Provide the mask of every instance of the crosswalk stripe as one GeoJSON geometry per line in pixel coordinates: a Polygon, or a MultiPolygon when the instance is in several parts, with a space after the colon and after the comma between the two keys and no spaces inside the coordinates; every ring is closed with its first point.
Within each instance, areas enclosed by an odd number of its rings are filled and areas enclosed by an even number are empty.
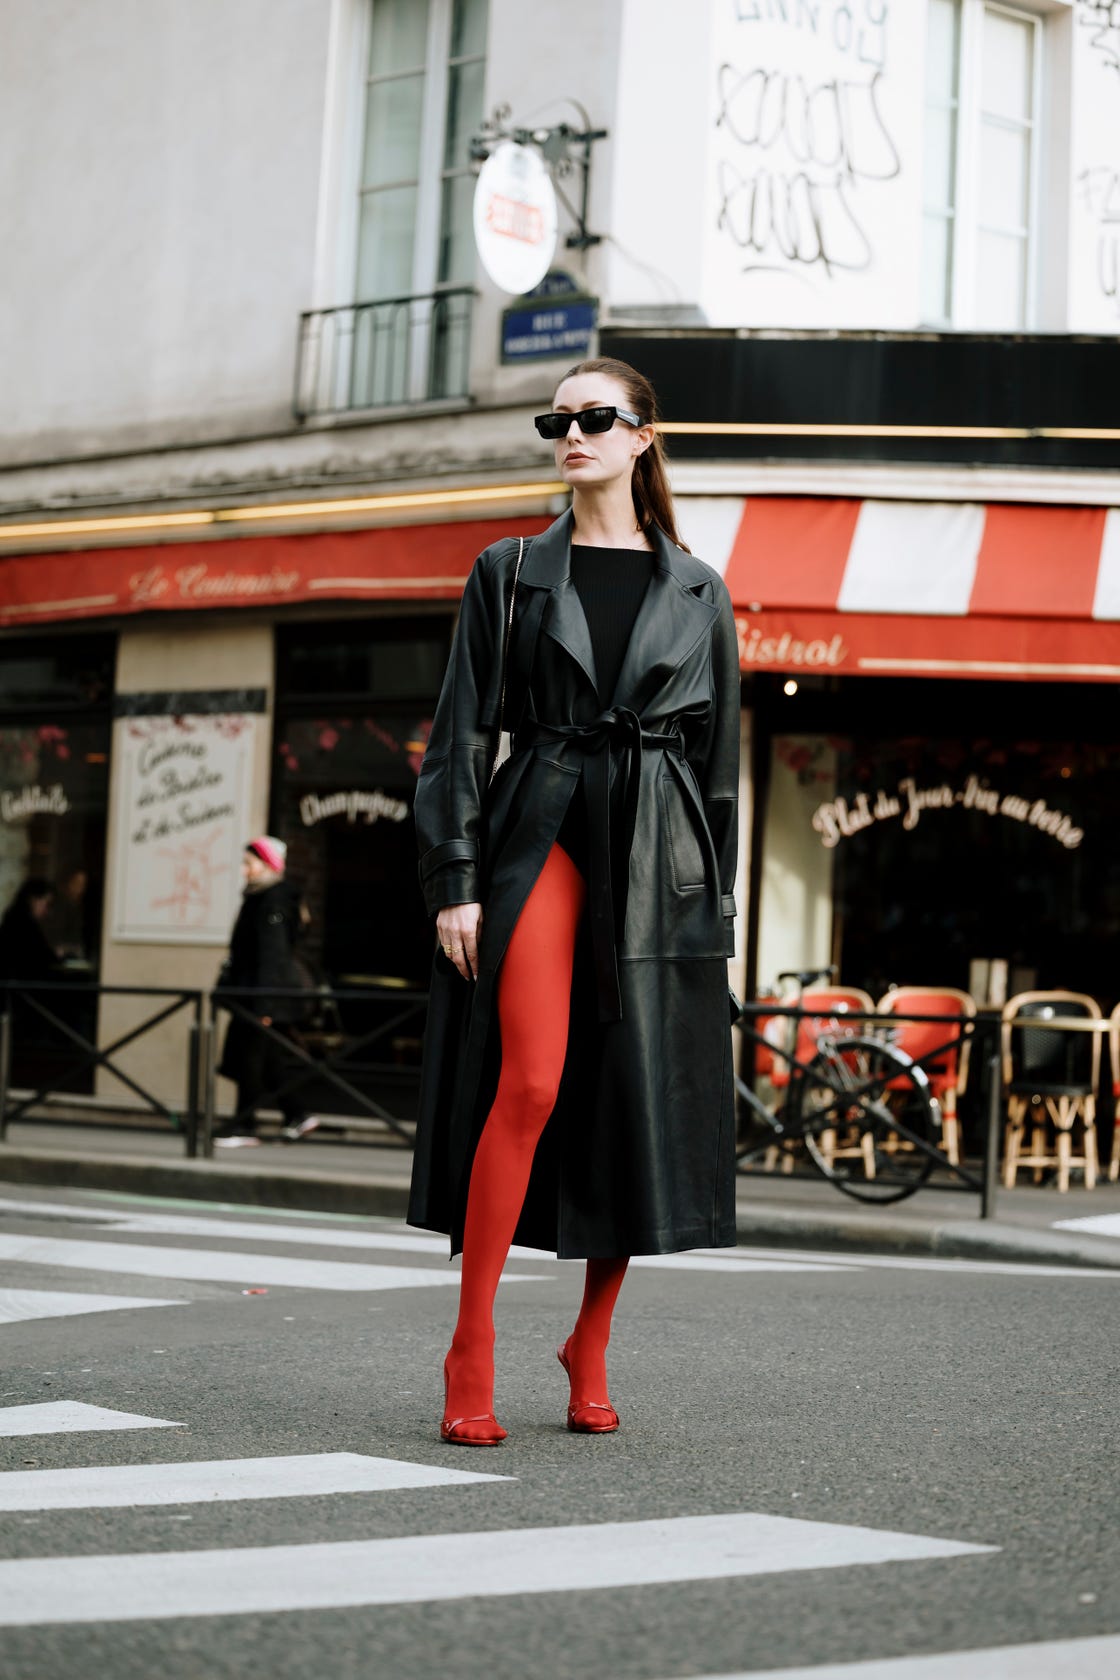
{"type": "MultiPolygon", "coordinates": [[[[156,1277],[344,1291],[363,1291],[457,1285],[459,1274],[446,1269],[367,1265],[212,1250],[194,1250],[145,1245],[0,1235],[0,1260],[75,1269],[156,1277]]],[[[521,1274],[507,1274],[503,1282],[544,1281],[521,1274]]]]}
{"type": "Polygon", "coordinates": [[[129,1309],[185,1305],[183,1301],[150,1298],[14,1289],[0,1289],[0,1325],[39,1319],[129,1309]]]}
{"type": "MultiPolygon", "coordinates": [[[[142,1235],[160,1234],[289,1244],[436,1255],[446,1259],[449,1254],[448,1237],[416,1233],[295,1225],[269,1224],[264,1222],[164,1213],[142,1213],[84,1209],[65,1204],[20,1201],[13,1198],[0,1198],[0,1212],[16,1213],[22,1217],[66,1218],[96,1224],[99,1228],[119,1234],[142,1235]]],[[[540,1261],[544,1256],[541,1251],[513,1246],[510,1256],[540,1261]]]]}
{"type": "Polygon", "coordinates": [[[232,1550],[19,1560],[0,1563],[0,1625],[122,1621],[444,1601],[466,1598],[597,1590],[988,1553],[995,1547],[750,1512],[627,1523],[434,1535],[232,1550]]]}
{"type": "MultiPolygon", "coordinates": [[[[288,1225],[196,1215],[81,1208],[74,1205],[0,1197],[0,1210],[26,1218],[62,1218],[86,1222],[118,1235],[198,1237],[215,1240],[422,1254],[448,1257],[447,1238],[412,1232],[315,1226],[305,1223],[288,1225]]],[[[1025,1262],[844,1252],[739,1247],[637,1257],[632,1263],[652,1268],[718,1271],[777,1272],[858,1270],[864,1268],[928,1271],[965,1275],[1120,1278],[1120,1269],[1086,1268],[1025,1262]]],[[[1054,1222],[1056,1228],[1080,1229],[1103,1235],[1120,1236],[1120,1213],[1054,1222]]],[[[551,1258],[542,1251],[513,1246],[509,1257],[543,1263],[551,1258]]]]}
{"type": "Polygon", "coordinates": [[[106,1431],[185,1427],[182,1423],[123,1412],[74,1401],[57,1401],[53,1402],[0,1408],[0,1437],[17,1437],[93,1431],[106,1431]]]}
{"type": "Polygon", "coordinates": [[[19,1512],[172,1505],[218,1501],[237,1501],[382,1491],[512,1480],[508,1477],[343,1452],[224,1460],[0,1472],[0,1512],[19,1512]]]}
{"type": "Polygon", "coordinates": [[[704,1680],[1007,1680],[1010,1675],[1017,1680],[1113,1680],[1120,1671],[1120,1636],[1110,1635],[929,1655],[763,1671],[755,1670],[708,1676],[704,1680]]]}
{"type": "Polygon", "coordinates": [[[1054,1227],[1060,1229],[1072,1229],[1105,1236],[1120,1237],[1120,1213],[1111,1213],[1054,1221],[1054,1227]]]}
{"type": "Polygon", "coordinates": [[[806,1261],[781,1257],[758,1258],[750,1256],[740,1257],[730,1252],[724,1255],[715,1255],[688,1252],[679,1254],[634,1257],[630,1263],[632,1267],[687,1271],[808,1273],[834,1272],[853,1269],[840,1264],[817,1261],[806,1261]]]}
{"type": "MultiPolygon", "coordinates": [[[[965,1275],[990,1275],[997,1276],[1113,1279],[1120,1278],[1120,1269],[1040,1264],[1029,1262],[885,1255],[863,1252],[848,1253],[791,1249],[782,1249],[783,1254],[801,1260],[825,1261],[845,1269],[880,1269],[907,1270],[965,1275]]],[[[772,1249],[739,1249],[733,1252],[748,1257],[755,1255],[765,1257],[773,1254],[772,1249]]]]}

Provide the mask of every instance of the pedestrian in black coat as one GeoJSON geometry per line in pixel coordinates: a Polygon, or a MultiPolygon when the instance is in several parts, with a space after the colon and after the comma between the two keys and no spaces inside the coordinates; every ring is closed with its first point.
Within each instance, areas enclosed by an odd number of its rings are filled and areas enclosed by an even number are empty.
{"type": "Polygon", "coordinates": [[[302,1013],[302,999],[291,995],[236,996],[237,989],[278,987],[288,991],[302,985],[302,973],[294,954],[301,930],[300,896],[285,876],[287,846],[273,836],[264,836],[247,843],[242,862],[245,895],[231,935],[229,956],[220,977],[220,986],[231,990],[231,999],[255,1018],[251,1020],[232,1010],[218,1071],[237,1083],[237,1111],[232,1123],[215,1137],[216,1146],[235,1147],[259,1143],[255,1108],[268,1092],[283,1115],[283,1138],[294,1142],[317,1128],[318,1121],[308,1116],[297,1086],[292,1087],[293,1059],[283,1045],[302,1013]]]}
{"type": "Polygon", "coordinates": [[[60,957],[44,931],[44,922],[50,911],[54,894],[52,883],[43,877],[30,877],[22,884],[0,920],[0,979],[33,982],[59,978],[60,957]]]}
{"type": "Polygon", "coordinates": [[[482,553],[471,573],[415,799],[421,882],[438,931],[409,1216],[411,1223],[451,1233],[453,1251],[464,1251],[459,1318],[446,1366],[445,1441],[493,1445],[505,1435],[493,1416],[493,1295],[510,1240],[588,1259],[583,1308],[560,1357],[571,1379],[570,1428],[591,1433],[618,1428],[606,1391],[605,1347],[628,1256],[734,1243],[734,1112],[726,957],[732,952],[739,765],[739,659],[731,603],[720,577],[679,545],[649,384],[625,363],[598,359],[571,370],[537,429],[554,441],[557,470],[573,488],[572,510],[524,545],[507,538],[482,553]],[[501,725],[513,731],[512,755],[489,781],[501,725]]]}

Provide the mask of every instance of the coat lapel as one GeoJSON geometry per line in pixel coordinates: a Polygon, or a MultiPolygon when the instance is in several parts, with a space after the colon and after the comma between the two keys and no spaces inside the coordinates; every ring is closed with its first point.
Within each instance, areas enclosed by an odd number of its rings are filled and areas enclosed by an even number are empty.
{"type": "Polygon", "coordinates": [[[572,528],[572,515],[570,509],[529,543],[521,574],[522,581],[531,587],[545,588],[551,591],[551,599],[546,609],[542,626],[543,631],[567,651],[581,668],[594,690],[598,693],[597,675],[589,630],[581,602],[570,576],[570,551],[572,528]]]}
{"type": "Polygon", "coordinates": [[[678,550],[659,529],[654,532],[656,551],[655,568],[635,621],[612,702],[638,713],[707,631],[719,610],[695,596],[678,575],[675,560],[678,550]]]}
{"type": "MultiPolygon", "coordinates": [[[[710,627],[718,609],[695,596],[679,574],[676,562],[679,552],[661,530],[655,530],[655,567],[633,627],[614,695],[599,696],[603,706],[621,705],[638,712],[710,627]]],[[[529,587],[548,589],[551,595],[541,628],[575,660],[598,695],[597,675],[589,630],[580,598],[570,578],[571,513],[570,509],[527,545],[520,579],[529,587]]]]}

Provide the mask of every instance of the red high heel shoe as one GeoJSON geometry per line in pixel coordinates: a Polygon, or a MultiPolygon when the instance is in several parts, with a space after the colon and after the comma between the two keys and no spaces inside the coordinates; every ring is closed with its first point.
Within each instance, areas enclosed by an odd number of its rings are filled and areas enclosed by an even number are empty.
{"type": "MultiPolygon", "coordinates": [[[[609,1403],[587,1401],[569,1402],[567,1410],[567,1428],[572,1432],[594,1434],[616,1432],[620,1426],[618,1414],[609,1403]]],[[[571,1370],[565,1341],[557,1350],[557,1357],[570,1381],[571,1370]]]]}
{"type": "Polygon", "coordinates": [[[474,1447],[491,1447],[499,1445],[509,1434],[497,1421],[494,1412],[450,1420],[446,1415],[448,1400],[449,1381],[445,1363],[444,1372],[445,1398],[445,1415],[440,1424],[440,1439],[446,1443],[474,1447]],[[482,1434],[468,1435],[456,1433],[467,1425],[489,1425],[488,1429],[482,1434]]]}

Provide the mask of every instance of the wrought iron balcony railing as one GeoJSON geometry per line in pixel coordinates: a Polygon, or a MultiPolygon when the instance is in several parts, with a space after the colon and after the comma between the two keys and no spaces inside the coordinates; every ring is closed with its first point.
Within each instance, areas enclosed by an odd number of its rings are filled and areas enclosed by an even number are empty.
{"type": "Polygon", "coordinates": [[[469,394],[470,336],[474,291],[471,287],[454,287],[423,295],[398,297],[303,312],[300,321],[293,407],[297,418],[465,397],[469,394]]]}

